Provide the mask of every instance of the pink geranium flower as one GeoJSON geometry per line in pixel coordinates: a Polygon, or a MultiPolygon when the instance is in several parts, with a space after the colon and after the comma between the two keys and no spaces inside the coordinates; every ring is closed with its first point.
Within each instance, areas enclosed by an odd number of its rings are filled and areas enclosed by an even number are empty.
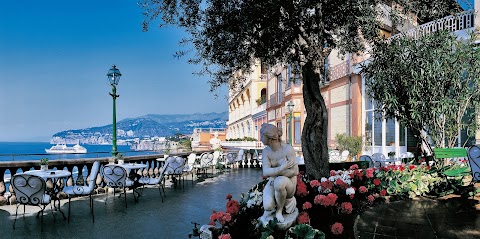
{"type": "Polygon", "coordinates": [[[220,239],[231,239],[231,238],[230,234],[222,234],[217,238],[220,239]]]}
{"type": "Polygon", "coordinates": [[[373,203],[374,201],[374,197],[371,195],[370,194],[367,198],[367,200],[370,202],[368,203],[373,203]]]}
{"type": "Polygon", "coordinates": [[[353,205],[349,202],[343,202],[341,205],[341,209],[342,213],[349,214],[351,214],[353,210],[353,205]]]}
{"type": "Polygon", "coordinates": [[[360,192],[358,193],[363,193],[367,192],[367,188],[364,186],[360,186],[358,190],[360,192]]]}
{"type": "Polygon", "coordinates": [[[331,232],[335,235],[339,235],[343,233],[344,228],[342,224],[338,222],[334,223],[331,227],[331,232]]]}
{"type": "Polygon", "coordinates": [[[379,186],[381,182],[380,179],[377,178],[373,180],[373,184],[376,186],[379,186]]]}
{"type": "Polygon", "coordinates": [[[307,201],[308,202],[306,202],[302,205],[302,209],[305,210],[312,208],[312,204],[311,203],[307,201]]]}
{"type": "Polygon", "coordinates": [[[366,174],[367,179],[368,178],[372,178],[374,175],[373,176],[374,169],[373,168],[369,168],[365,170],[366,174]]]}
{"type": "Polygon", "coordinates": [[[302,197],[308,195],[307,187],[305,183],[302,182],[302,183],[297,184],[297,188],[296,193],[297,196],[302,197]]]}
{"type": "Polygon", "coordinates": [[[310,220],[309,216],[307,212],[301,212],[297,218],[298,225],[299,224],[309,224],[310,220]]]}
{"type": "Polygon", "coordinates": [[[310,181],[310,186],[313,187],[319,187],[320,186],[320,182],[317,180],[314,180],[310,181]]]}

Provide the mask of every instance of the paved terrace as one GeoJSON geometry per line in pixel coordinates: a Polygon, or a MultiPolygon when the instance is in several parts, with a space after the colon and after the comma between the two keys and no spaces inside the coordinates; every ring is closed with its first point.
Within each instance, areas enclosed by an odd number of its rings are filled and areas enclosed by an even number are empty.
{"type": "MultiPolygon", "coordinates": [[[[0,238],[145,238],[153,238],[168,239],[187,238],[193,227],[192,221],[202,224],[208,223],[212,210],[225,210],[226,201],[225,196],[229,193],[233,195],[234,199],[239,200],[242,192],[246,192],[255,184],[261,180],[261,169],[235,169],[210,178],[197,181],[192,185],[190,177],[185,181],[185,189],[175,189],[167,184],[165,202],[161,202],[157,188],[147,188],[136,205],[131,194],[127,195],[128,208],[125,208],[123,197],[113,200],[112,194],[105,205],[105,194],[94,196],[95,219],[93,224],[89,212],[88,198],[78,198],[72,202],[71,222],[64,221],[59,213],[55,213],[57,217],[55,222],[48,208],[44,216],[44,232],[40,232],[41,226],[40,220],[35,217],[37,209],[33,207],[27,207],[27,213],[24,220],[19,214],[15,231],[12,227],[15,211],[15,206],[0,206],[0,238]]],[[[461,207],[456,196],[451,196],[435,200],[425,198],[387,203],[368,210],[358,217],[356,225],[356,232],[357,238],[389,239],[426,238],[480,238],[480,205],[473,207],[461,207]]],[[[68,200],[62,200],[62,210],[68,211],[68,200]]],[[[19,207],[20,214],[24,208],[19,207]]]]}
{"type": "MultiPolygon", "coordinates": [[[[70,223],[64,221],[60,213],[56,212],[56,222],[51,214],[50,206],[47,207],[44,217],[44,231],[41,233],[41,220],[36,218],[37,207],[28,206],[24,221],[22,217],[23,207],[19,206],[19,216],[16,223],[16,229],[13,231],[13,222],[15,215],[15,205],[0,206],[0,238],[99,238],[146,238],[175,239],[188,238],[188,234],[192,232],[193,222],[208,224],[212,210],[225,211],[226,195],[230,193],[235,200],[240,200],[241,193],[246,192],[253,186],[261,180],[261,169],[234,169],[229,172],[222,173],[210,178],[195,181],[192,187],[191,175],[186,178],[184,191],[180,188],[174,189],[167,178],[166,197],[162,204],[157,188],[146,188],[138,203],[134,203],[131,193],[127,194],[128,208],[125,208],[124,198],[116,198],[113,202],[113,194],[110,194],[106,205],[104,194],[94,196],[95,224],[91,219],[88,201],[88,197],[80,198],[72,202],[70,223]]],[[[62,201],[62,211],[68,213],[68,198],[62,201]]]]}

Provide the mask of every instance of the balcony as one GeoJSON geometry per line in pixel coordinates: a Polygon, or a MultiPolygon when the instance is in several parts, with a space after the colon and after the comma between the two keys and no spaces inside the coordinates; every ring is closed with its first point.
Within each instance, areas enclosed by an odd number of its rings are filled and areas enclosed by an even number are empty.
{"type": "Polygon", "coordinates": [[[273,107],[278,105],[283,102],[284,94],[284,92],[277,92],[271,95],[270,95],[269,99],[267,103],[268,103],[267,108],[273,107]]]}
{"type": "Polygon", "coordinates": [[[451,15],[440,19],[423,24],[419,26],[406,31],[395,35],[390,38],[395,39],[402,37],[408,37],[416,39],[421,36],[427,34],[437,31],[442,30],[446,30],[450,32],[454,32],[456,31],[469,29],[474,27],[474,18],[475,14],[474,10],[468,10],[470,11],[465,11],[455,15],[451,15]]]}
{"type": "MultiPolygon", "coordinates": [[[[261,180],[261,170],[254,168],[241,168],[226,172],[216,172],[213,178],[191,181],[191,176],[187,176],[184,189],[175,189],[167,178],[166,197],[162,203],[157,188],[145,188],[138,203],[134,203],[131,192],[127,192],[128,208],[125,208],[124,198],[115,198],[110,194],[105,204],[105,194],[94,195],[94,205],[95,223],[92,223],[89,207],[88,197],[78,197],[71,201],[71,219],[70,223],[63,219],[60,213],[52,211],[48,205],[44,216],[43,231],[41,233],[41,218],[36,218],[37,207],[27,206],[25,215],[23,219],[23,207],[20,206],[15,231],[12,227],[15,216],[15,205],[0,206],[0,226],[3,237],[16,238],[58,238],[62,237],[75,238],[188,238],[194,226],[191,222],[196,222],[201,224],[207,224],[212,211],[225,211],[225,198],[226,194],[232,194],[234,199],[240,200],[241,193],[245,193],[261,180]],[[55,220],[52,213],[56,216],[55,220]]],[[[68,200],[64,198],[61,202],[61,208],[63,212],[68,213],[68,200]]]]}

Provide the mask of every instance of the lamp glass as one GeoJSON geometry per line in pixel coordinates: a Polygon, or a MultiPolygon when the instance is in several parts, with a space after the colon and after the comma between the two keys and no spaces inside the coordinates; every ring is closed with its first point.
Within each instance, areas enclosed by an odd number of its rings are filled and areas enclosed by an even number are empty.
{"type": "Polygon", "coordinates": [[[290,102],[287,104],[288,111],[291,113],[292,113],[295,105],[294,104],[292,101],[288,101],[290,102]]]}
{"type": "Polygon", "coordinates": [[[122,75],[119,70],[114,64],[111,69],[108,71],[107,76],[108,79],[110,84],[115,86],[118,85],[120,78],[122,75]]]}

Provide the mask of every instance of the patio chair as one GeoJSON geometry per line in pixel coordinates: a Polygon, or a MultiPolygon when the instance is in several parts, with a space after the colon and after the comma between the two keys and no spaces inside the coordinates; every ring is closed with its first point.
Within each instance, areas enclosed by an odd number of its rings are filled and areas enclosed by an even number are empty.
{"type": "MultiPolygon", "coordinates": [[[[41,224],[42,222],[41,230],[43,233],[43,224],[44,212],[45,208],[51,201],[51,196],[46,193],[46,184],[44,179],[40,177],[32,175],[26,174],[17,174],[12,177],[11,182],[12,187],[14,192],[16,196],[16,210],[15,219],[13,225],[13,229],[15,229],[15,224],[17,219],[18,213],[18,208],[20,205],[24,205],[24,216],[25,214],[25,209],[26,205],[33,206],[37,206],[42,210],[38,213],[41,213],[41,224]]],[[[53,210],[52,204],[51,206],[52,210],[53,210]]]]}
{"type": "Polygon", "coordinates": [[[386,158],[384,154],[380,153],[374,153],[373,155],[372,153],[371,159],[373,160],[375,168],[383,166],[385,166],[385,164],[386,158]]]}
{"type": "Polygon", "coordinates": [[[63,189],[63,192],[67,194],[69,202],[68,215],[68,222],[70,222],[71,199],[72,197],[79,196],[84,196],[89,195],[90,210],[92,217],[92,222],[94,222],[94,213],[93,200],[92,196],[94,192],[95,187],[95,183],[100,167],[100,163],[99,161],[95,161],[92,166],[88,180],[84,186],[75,185],[71,186],[68,186],[63,189]]]}
{"type": "Polygon", "coordinates": [[[337,150],[332,150],[328,153],[329,155],[329,163],[337,163],[341,162],[341,156],[339,151],[337,150]]]}
{"type": "Polygon", "coordinates": [[[169,162],[165,162],[165,163],[161,169],[158,177],[150,177],[145,175],[143,176],[138,180],[140,184],[144,185],[142,186],[149,185],[158,185],[158,187],[162,203],[164,202],[164,195],[166,198],[165,189],[165,172],[167,168],[169,162]],[[162,197],[162,193],[163,191],[163,195],[162,197]]]}
{"type": "Polygon", "coordinates": [[[243,149],[240,149],[237,154],[237,156],[235,160],[234,161],[238,168],[241,165],[245,158],[245,154],[243,149]]]}
{"type": "Polygon", "coordinates": [[[256,148],[254,152],[255,156],[255,160],[256,159],[258,164],[261,169],[262,166],[262,152],[258,152],[258,151],[256,148]]]}
{"type": "Polygon", "coordinates": [[[231,152],[230,152],[226,154],[224,158],[224,162],[227,168],[228,168],[235,163],[236,155],[235,153],[231,152]]]}
{"type": "Polygon", "coordinates": [[[380,162],[374,162],[370,156],[368,155],[362,155],[359,157],[359,161],[368,161],[369,163],[369,168],[373,167],[378,169],[380,166],[380,162]]]}
{"type": "Polygon", "coordinates": [[[349,155],[349,151],[347,150],[343,150],[340,155],[341,161],[341,162],[345,162],[347,159],[349,155]]]}
{"type": "Polygon", "coordinates": [[[219,168],[217,167],[222,165],[224,165],[220,163],[220,165],[219,164],[220,161],[222,161],[221,156],[222,158],[222,152],[218,151],[214,151],[213,153],[213,157],[211,165],[212,169],[212,175],[214,171],[214,170],[219,168]]]}
{"type": "MultiPolygon", "coordinates": [[[[132,180],[128,179],[126,170],[125,168],[118,165],[112,164],[107,164],[101,168],[101,173],[105,182],[107,187],[113,188],[114,196],[114,200],[115,198],[115,189],[123,189],[124,198],[125,200],[125,205],[127,209],[126,191],[127,187],[131,187],[135,184],[132,180]]],[[[105,195],[106,193],[105,204],[106,204],[108,196],[108,191],[107,189],[105,195]]]]}
{"type": "Polygon", "coordinates": [[[204,176],[208,176],[208,168],[212,167],[213,163],[213,158],[214,158],[213,154],[209,153],[205,153],[201,155],[200,159],[199,166],[197,169],[197,175],[199,170],[200,171],[201,171],[204,176]]]}
{"type": "Polygon", "coordinates": [[[469,146],[467,153],[469,163],[471,171],[472,177],[471,183],[473,190],[473,198],[475,198],[475,190],[474,183],[476,182],[480,182],[480,146],[478,145],[474,145],[470,147],[469,146]]]}
{"type": "Polygon", "coordinates": [[[171,156],[167,158],[165,166],[165,170],[164,172],[165,176],[171,176],[174,184],[174,188],[175,186],[176,188],[177,182],[182,181],[184,186],[183,174],[184,174],[185,159],[181,157],[177,156],[171,156]],[[176,179],[177,176],[180,179],[176,179]]]}
{"type": "Polygon", "coordinates": [[[198,162],[197,157],[195,153],[191,153],[187,158],[187,162],[184,166],[183,171],[185,175],[191,174],[192,176],[192,184],[193,186],[194,178],[194,169],[199,167],[200,166],[198,162]]]}

